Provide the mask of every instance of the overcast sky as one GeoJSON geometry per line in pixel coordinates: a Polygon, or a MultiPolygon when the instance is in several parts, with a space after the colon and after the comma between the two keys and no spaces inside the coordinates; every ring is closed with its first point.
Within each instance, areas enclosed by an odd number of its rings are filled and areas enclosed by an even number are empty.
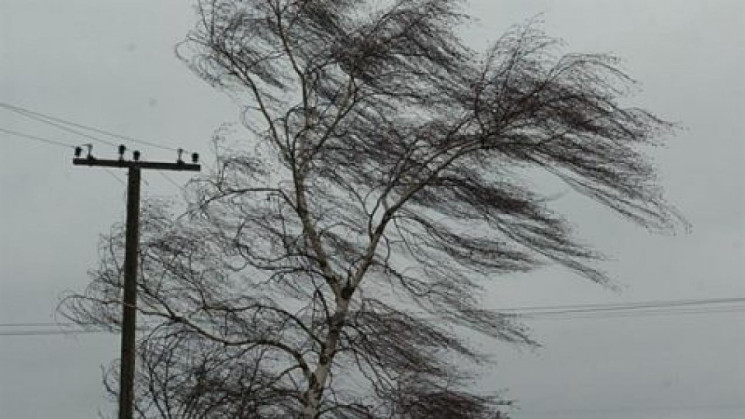
{"type": "MultiPolygon", "coordinates": [[[[694,226],[690,234],[654,235],[571,193],[557,201],[585,239],[613,258],[605,266],[619,286],[619,292],[598,286],[556,268],[526,275],[505,277],[494,283],[484,304],[493,308],[598,303],[745,297],[745,2],[738,0],[472,0],[468,9],[480,19],[464,33],[471,45],[483,47],[510,26],[542,13],[545,32],[565,40],[567,52],[611,52],[625,59],[624,67],[641,83],[641,91],[628,101],[682,125],[663,147],[651,150],[668,197],[694,226]]],[[[51,322],[60,296],[67,290],[80,290],[89,282],[85,271],[96,266],[98,237],[124,216],[124,173],[71,166],[72,150],[0,132],[0,416],[10,418],[83,418],[112,413],[115,407],[104,399],[99,368],[118,356],[118,335],[16,336],[11,331],[55,330],[17,324],[51,322]]],[[[237,107],[226,97],[207,86],[176,59],[173,50],[195,19],[186,1],[66,1],[0,0],[0,101],[161,144],[208,152],[209,137],[220,124],[237,120],[237,107]]],[[[742,418],[745,414],[745,304],[735,310],[652,316],[535,319],[528,322],[543,348],[531,351],[497,344],[491,349],[499,362],[480,383],[486,388],[503,389],[520,404],[514,418],[742,418]]],[[[0,128],[74,144],[89,142],[0,108],[0,128]]],[[[183,184],[188,175],[146,173],[145,195],[178,195],[170,180],[183,184]]],[[[146,159],[175,160],[175,152],[142,146],[146,159]]],[[[93,149],[99,156],[114,155],[114,148],[99,144],[93,149]]]]}

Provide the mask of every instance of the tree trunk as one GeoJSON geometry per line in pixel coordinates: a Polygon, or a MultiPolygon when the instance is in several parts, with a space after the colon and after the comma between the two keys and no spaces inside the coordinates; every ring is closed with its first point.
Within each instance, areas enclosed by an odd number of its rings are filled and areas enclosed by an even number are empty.
{"type": "Polygon", "coordinates": [[[320,402],[330,371],[341,333],[348,310],[349,298],[339,298],[339,302],[336,312],[332,317],[328,335],[326,337],[319,359],[318,364],[314,372],[312,373],[308,387],[304,395],[304,404],[302,412],[302,418],[307,419],[313,419],[319,417],[320,402]]]}

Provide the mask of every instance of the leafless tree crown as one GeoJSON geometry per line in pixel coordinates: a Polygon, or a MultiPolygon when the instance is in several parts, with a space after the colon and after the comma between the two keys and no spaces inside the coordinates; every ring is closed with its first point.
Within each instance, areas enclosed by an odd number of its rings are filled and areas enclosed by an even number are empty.
{"type": "MultiPolygon", "coordinates": [[[[669,125],[643,109],[624,107],[619,102],[633,84],[610,55],[557,53],[559,45],[530,24],[511,29],[483,54],[462,45],[455,31],[464,20],[458,1],[438,0],[200,0],[196,27],[178,48],[178,54],[199,77],[228,93],[244,107],[244,124],[250,135],[232,145],[225,138],[245,135],[218,131],[216,168],[191,184],[188,214],[175,218],[164,205],[153,201],[143,211],[139,310],[147,328],[139,342],[138,408],[142,417],[181,418],[232,417],[385,417],[414,418],[497,417],[500,400],[495,394],[469,393],[466,372],[455,365],[466,360],[481,362],[484,357],[464,344],[453,327],[466,327],[503,341],[532,344],[525,330],[509,316],[483,309],[478,295],[482,282],[503,273],[528,271],[547,262],[559,263],[601,284],[607,278],[592,265],[599,255],[573,238],[569,224],[550,208],[550,200],[526,186],[521,174],[538,169],[550,172],[575,189],[645,227],[667,229],[677,222],[654,183],[654,171],[639,149],[653,142],[669,125]]],[[[101,264],[87,290],[64,301],[64,312],[77,321],[118,327],[123,232],[116,227],[103,247],[101,264]]]]}

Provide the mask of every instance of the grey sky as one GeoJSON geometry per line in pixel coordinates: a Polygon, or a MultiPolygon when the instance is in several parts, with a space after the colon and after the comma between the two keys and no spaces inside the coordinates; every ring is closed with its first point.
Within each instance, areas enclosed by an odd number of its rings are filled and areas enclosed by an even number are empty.
{"type": "MultiPolygon", "coordinates": [[[[501,307],[731,297],[745,297],[745,4],[740,0],[476,0],[468,8],[480,19],[465,33],[474,46],[484,46],[511,25],[540,14],[547,34],[565,39],[567,52],[611,52],[624,58],[627,71],[641,82],[641,91],[629,100],[683,126],[664,146],[649,151],[659,165],[666,194],[694,226],[691,234],[652,235],[586,200],[569,194],[556,202],[577,225],[579,235],[613,258],[605,266],[622,290],[610,291],[552,267],[529,275],[503,277],[494,282],[484,306],[501,307]]],[[[228,98],[208,87],[175,58],[173,50],[195,19],[185,1],[128,2],[0,0],[0,101],[160,143],[208,152],[210,134],[222,123],[237,120],[237,109],[228,98]]],[[[543,347],[532,352],[502,345],[493,348],[498,364],[480,383],[491,388],[509,388],[507,395],[520,401],[514,418],[741,418],[745,409],[745,312],[649,317],[535,320],[528,323],[543,347]]],[[[0,133],[0,324],[51,321],[60,294],[69,289],[81,290],[88,282],[85,272],[96,265],[98,236],[123,219],[124,187],[105,170],[71,167],[72,151],[0,133]]],[[[113,406],[104,400],[99,366],[118,356],[118,336],[100,335],[25,337],[2,335],[14,329],[0,325],[0,416],[11,418],[83,418],[112,412],[113,406]]],[[[78,145],[87,141],[0,109],[0,127],[78,145]]],[[[156,173],[146,173],[145,194],[178,194],[174,186],[156,173]]],[[[146,158],[173,159],[176,153],[142,146],[146,158]]],[[[93,149],[98,155],[114,154],[114,148],[99,144],[93,149]]],[[[187,175],[169,174],[176,182],[185,182],[187,175]]]]}

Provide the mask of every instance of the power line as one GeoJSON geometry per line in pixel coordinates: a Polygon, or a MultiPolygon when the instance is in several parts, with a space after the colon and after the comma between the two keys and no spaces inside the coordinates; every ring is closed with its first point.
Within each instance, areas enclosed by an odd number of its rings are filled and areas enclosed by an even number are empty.
{"type": "Polygon", "coordinates": [[[118,181],[121,185],[125,186],[127,185],[125,181],[118,176],[111,170],[106,168],[105,171],[111,176],[118,181]]]}
{"type": "Polygon", "coordinates": [[[156,172],[174,186],[180,190],[183,191],[183,187],[173,180],[171,177],[160,171],[156,172]]]}
{"type": "MultiPolygon", "coordinates": [[[[75,149],[74,145],[60,141],[16,131],[10,130],[0,127],[0,132],[19,137],[41,142],[48,144],[66,148],[75,149]]],[[[80,133],[76,131],[67,129],[64,127],[59,127],[61,128],[93,140],[103,142],[107,144],[117,146],[115,143],[108,142],[80,133]]],[[[109,169],[105,168],[107,174],[114,178],[119,183],[126,186],[126,182],[123,180],[109,169]]],[[[177,184],[172,178],[165,176],[165,174],[160,174],[163,176],[172,184],[179,189],[183,191],[183,187],[177,184]]],[[[146,180],[142,180],[147,184],[149,184],[146,180]]]]}
{"type": "Polygon", "coordinates": [[[620,309],[634,309],[664,307],[711,304],[736,303],[741,303],[745,302],[745,297],[731,297],[728,298],[690,299],[668,300],[657,300],[642,302],[612,303],[581,304],[567,305],[541,306],[527,306],[487,310],[488,311],[513,312],[559,312],[564,313],[595,310],[598,311],[620,309]]]}
{"type": "Polygon", "coordinates": [[[581,318],[607,318],[630,317],[642,317],[677,314],[697,314],[745,311],[745,306],[739,305],[745,302],[745,298],[719,298],[717,299],[695,299],[612,304],[594,304],[578,305],[531,307],[525,307],[501,310],[489,310],[531,319],[552,318],[568,319],[581,318]]]}
{"type": "Polygon", "coordinates": [[[13,111],[21,115],[33,120],[49,125],[76,135],[81,136],[93,141],[99,142],[115,147],[117,147],[119,144],[91,135],[85,133],[56,122],[54,122],[48,118],[42,116],[38,116],[34,113],[29,111],[10,109],[13,111]]]}
{"type": "MultiPolygon", "coordinates": [[[[54,124],[51,121],[72,126],[100,134],[139,144],[170,151],[178,151],[178,148],[166,146],[153,142],[120,134],[110,131],[94,127],[47,114],[3,102],[0,102],[0,107],[4,108],[22,115],[36,119],[43,118],[48,121],[40,121],[45,123],[54,124]]],[[[114,144],[99,138],[96,140],[109,144],[114,144]]],[[[87,136],[88,134],[80,134],[87,136]]]]}
{"type": "Polygon", "coordinates": [[[4,133],[33,140],[42,142],[53,145],[74,149],[75,146],[59,141],[33,135],[15,131],[6,129],[0,127],[0,132],[4,132],[4,133]]]}
{"type": "Polygon", "coordinates": [[[0,323],[0,327],[49,327],[60,326],[58,327],[67,326],[76,326],[80,324],[69,322],[19,322],[17,323],[11,322],[9,323],[0,323]]]}
{"type": "Polygon", "coordinates": [[[599,413],[626,412],[667,411],[689,411],[712,410],[741,410],[745,409],[745,405],[741,404],[712,404],[710,405],[699,405],[659,406],[634,406],[620,407],[598,408],[555,409],[545,410],[528,410],[516,409],[515,412],[526,414],[546,414],[551,415],[573,413],[599,413]]]}
{"type": "Polygon", "coordinates": [[[6,331],[0,331],[0,336],[43,336],[66,335],[92,334],[96,334],[109,331],[97,330],[87,330],[79,329],[77,330],[72,330],[68,331],[62,330],[28,330],[6,331]]]}
{"type": "MultiPolygon", "coordinates": [[[[745,303],[745,298],[720,298],[722,299],[675,300],[640,303],[608,304],[571,305],[561,306],[549,306],[541,308],[563,309],[569,307],[592,307],[592,309],[584,309],[580,312],[565,310],[555,310],[551,312],[532,313],[526,309],[534,310],[536,307],[525,307],[526,311],[521,312],[522,308],[514,308],[510,309],[516,316],[530,318],[550,317],[574,319],[587,318],[589,314],[593,314],[592,318],[641,317],[678,314],[707,314],[745,312],[745,306],[720,306],[726,303],[745,303]],[[575,317],[561,317],[567,313],[575,315],[575,317]],[[638,311],[640,307],[644,307],[644,311],[638,311]],[[615,312],[608,311],[612,306],[615,312]],[[586,316],[576,317],[578,313],[586,316]],[[713,305],[716,307],[705,307],[713,305]],[[654,306],[654,310],[649,309],[654,306]]],[[[71,322],[17,322],[0,323],[0,336],[17,335],[34,335],[35,331],[28,328],[41,327],[78,327],[82,324],[71,322]],[[1,328],[27,328],[24,330],[2,331],[1,328]]],[[[85,329],[69,330],[48,330],[38,331],[42,335],[67,334],[82,330],[86,333],[100,333],[109,332],[105,330],[89,330],[85,329]]],[[[506,310],[484,310],[491,312],[503,312],[506,310]]]]}
{"type": "MultiPolygon", "coordinates": [[[[65,328],[76,327],[90,326],[91,327],[102,326],[104,323],[96,322],[87,322],[81,323],[69,321],[63,322],[10,322],[0,323],[0,328],[9,328],[32,327],[55,327],[63,329],[65,328]]],[[[143,324],[147,325],[151,325],[155,323],[149,322],[145,322],[143,324]]]]}
{"type": "MultiPolygon", "coordinates": [[[[4,133],[44,143],[61,147],[74,149],[75,147],[73,145],[59,141],[24,133],[6,129],[0,127],[0,132],[4,132],[4,133]]],[[[126,186],[126,183],[109,169],[106,169],[106,173],[108,174],[120,183],[126,186]]]]}
{"type": "Polygon", "coordinates": [[[531,315],[519,316],[525,320],[567,320],[590,319],[614,319],[623,318],[654,317],[676,315],[674,316],[685,315],[696,315],[726,313],[736,313],[745,312],[745,307],[731,307],[727,308],[697,309],[689,309],[685,310],[675,309],[657,310],[637,312],[609,312],[593,314],[573,315],[561,315],[559,314],[551,316],[547,315],[531,315]]]}
{"type": "MultiPolygon", "coordinates": [[[[76,135],[81,136],[89,140],[116,147],[120,144],[68,127],[72,126],[119,139],[148,146],[170,151],[183,152],[190,152],[189,150],[183,149],[179,149],[161,145],[156,143],[127,136],[109,131],[96,128],[61,118],[2,102],[0,102],[0,107],[11,111],[31,119],[57,128],[76,135]]],[[[53,144],[74,148],[74,146],[57,141],[8,130],[2,130],[8,133],[53,144]]],[[[183,187],[165,174],[160,174],[170,183],[183,192],[183,187]]],[[[125,182],[111,172],[107,170],[107,172],[121,183],[125,182]]]]}
{"type": "MultiPolygon", "coordinates": [[[[58,329],[36,330],[0,330],[0,336],[47,336],[70,335],[104,334],[114,334],[119,332],[115,330],[95,329],[82,329],[78,328],[76,329],[58,329]]],[[[137,331],[150,330],[147,328],[137,327],[137,331]]]]}

